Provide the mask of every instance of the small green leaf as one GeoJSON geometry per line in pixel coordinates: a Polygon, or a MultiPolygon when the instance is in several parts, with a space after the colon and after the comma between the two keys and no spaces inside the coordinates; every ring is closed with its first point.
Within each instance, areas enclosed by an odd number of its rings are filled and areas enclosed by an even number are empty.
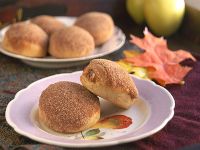
{"type": "Polygon", "coordinates": [[[93,136],[99,133],[100,133],[100,131],[98,127],[97,129],[93,129],[88,131],[83,135],[87,136],[93,136]]]}

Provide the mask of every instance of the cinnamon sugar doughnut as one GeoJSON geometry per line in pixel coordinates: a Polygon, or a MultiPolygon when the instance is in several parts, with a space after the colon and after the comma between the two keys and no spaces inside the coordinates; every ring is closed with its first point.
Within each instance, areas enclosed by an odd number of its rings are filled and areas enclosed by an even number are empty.
{"type": "Polygon", "coordinates": [[[79,27],[73,26],[69,27],[67,27],[58,31],[53,33],[50,39],[49,53],[53,56],[57,58],[70,58],[81,57],[86,56],[93,52],[95,47],[93,37],[85,30],[79,27]]]}
{"type": "Polygon", "coordinates": [[[100,103],[98,97],[93,94],[85,88],[79,84],[71,82],[65,81],[60,81],[49,86],[43,91],[40,97],[39,104],[39,118],[40,122],[41,122],[51,129],[58,132],[67,133],[72,133],[81,131],[87,129],[93,125],[99,120],[100,116],[100,103]]]}
{"type": "Polygon", "coordinates": [[[85,68],[82,75],[81,76],[81,83],[89,90],[96,95],[97,95],[109,101],[118,106],[126,109],[130,107],[134,102],[138,95],[138,92],[133,80],[131,78],[127,72],[116,63],[109,60],[103,59],[95,59],[91,61],[90,61],[89,65],[85,68]]]}
{"type": "Polygon", "coordinates": [[[84,14],[79,17],[78,18],[75,23],[75,25],[84,28],[86,30],[93,36],[95,43],[96,46],[103,44],[105,42],[110,39],[113,34],[114,30],[114,23],[111,16],[108,14],[100,12],[91,12],[84,14]]]}
{"type": "Polygon", "coordinates": [[[61,29],[65,27],[65,25],[61,22],[52,16],[45,15],[41,15],[31,19],[31,22],[38,25],[39,26],[49,35],[56,31],[61,29]]]}
{"type": "Polygon", "coordinates": [[[47,52],[48,38],[47,34],[38,26],[32,23],[20,22],[21,23],[16,23],[10,26],[8,30],[6,32],[3,41],[3,48],[10,52],[21,55],[29,57],[43,57],[45,56],[47,52]]]}

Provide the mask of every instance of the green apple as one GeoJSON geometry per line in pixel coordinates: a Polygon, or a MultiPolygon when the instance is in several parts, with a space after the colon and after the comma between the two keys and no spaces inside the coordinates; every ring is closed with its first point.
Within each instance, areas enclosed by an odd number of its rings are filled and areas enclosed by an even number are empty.
{"type": "Polygon", "coordinates": [[[144,0],[127,0],[126,3],[126,8],[129,14],[137,24],[142,24],[144,22],[144,18],[143,7],[144,0]]]}
{"type": "Polygon", "coordinates": [[[185,4],[184,0],[145,0],[144,3],[144,14],[147,24],[152,31],[156,34],[160,36],[168,36],[174,33],[179,27],[180,26],[184,16],[185,8],[185,4]]]}

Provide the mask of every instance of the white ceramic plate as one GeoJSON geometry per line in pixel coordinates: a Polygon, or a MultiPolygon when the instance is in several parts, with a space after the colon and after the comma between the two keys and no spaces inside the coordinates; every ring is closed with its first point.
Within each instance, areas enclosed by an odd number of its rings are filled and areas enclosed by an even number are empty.
{"type": "Polygon", "coordinates": [[[61,81],[70,81],[80,83],[80,76],[82,73],[81,71],[72,73],[54,75],[37,81],[33,83],[26,88],[18,92],[15,97],[8,105],[6,111],[6,119],[10,126],[12,126],[16,132],[39,142],[61,146],[68,147],[97,147],[120,144],[138,140],[149,136],[157,132],[162,129],[173,116],[174,112],[175,103],[173,98],[169,92],[164,88],[158,85],[151,81],[139,79],[133,76],[132,77],[139,91],[139,98],[133,106],[127,110],[121,109],[111,104],[105,100],[100,99],[101,107],[101,118],[105,118],[111,116],[122,115],[132,120],[132,122],[127,127],[119,129],[114,129],[100,128],[96,129],[92,128],[82,132],[83,133],[69,134],[59,134],[50,130],[43,128],[38,121],[37,116],[37,110],[39,98],[42,91],[49,85],[56,82],[61,81]],[[97,140],[88,140],[94,137],[101,137],[97,140]],[[92,132],[93,136],[90,136],[92,132]]]}
{"type": "MultiPolygon", "coordinates": [[[[43,68],[59,68],[75,66],[86,63],[87,62],[92,59],[101,57],[109,54],[114,52],[118,50],[124,45],[125,41],[125,35],[122,31],[121,29],[116,26],[115,27],[114,33],[110,39],[102,45],[98,47],[96,47],[93,53],[87,56],[79,58],[75,58],[57,59],[50,56],[43,58],[32,58],[11,53],[2,48],[2,41],[5,33],[9,26],[8,26],[0,30],[0,52],[8,56],[19,59],[25,63],[32,66],[43,68]]],[[[67,26],[72,26],[76,19],[75,17],[57,17],[55,18],[59,20],[62,22],[67,26]]]]}

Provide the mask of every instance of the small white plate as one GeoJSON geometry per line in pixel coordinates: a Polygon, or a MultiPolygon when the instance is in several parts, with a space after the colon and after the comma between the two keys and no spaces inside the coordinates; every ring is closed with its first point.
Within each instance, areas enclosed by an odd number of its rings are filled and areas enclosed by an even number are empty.
{"type": "MultiPolygon", "coordinates": [[[[96,58],[102,57],[109,54],[114,52],[118,50],[124,45],[125,41],[125,35],[122,31],[121,29],[116,26],[113,34],[111,38],[106,42],[102,45],[98,47],[96,47],[93,53],[87,56],[82,57],[78,58],[74,58],[58,59],[54,58],[50,56],[42,58],[33,58],[11,53],[2,48],[2,41],[6,31],[9,27],[9,25],[1,30],[0,31],[0,52],[8,56],[19,59],[25,63],[32,66],[43,68],[59,68],[75,66],[86,63],[90,60],[96,58]]],[[[76,19],[75,17],[57,17],[55,18],[59,20],[62,22],[67,26],[72,26],[76,19]]]]}
{"type": "Polygon", "coordinates": [[[80,133],[72,134],[59,134],[48,129],[43,128],[41,124],[38,122],[37,115],[37,110],[39,98],[42,91],[48,86],[53,83],[60,81],[70,81],[80,83],[80,76],[83,71],[75,72],[74,73],[54,75],[37,81],[33,83],[26,88],[18,92],[15,97],[8,105],[6,111],[6,119],[9,125],[13,127],[15,131],[21,134],[39,142],[61,146],[68,147],[97,147],[120,144],[138,140],[149,136],[157,132],[162,129],[173,116],[174,112],[175,103],[173,98],[169,92],[164,88],[158,85],[151,81],[144,80],[131,76],[134,81],[139,92],[139,98],[133,106],[127,110],[121,109],[111,104],[107,100],[100,99],[101,107],[101,118],[104,118],[110,116],[122,115],[127,117],[133,121],[129,126],[119,129],[114,129],[100,128],[96,129],[92,128],[87,130],[80,133]],[[88,137],[89,134],[98,137],[102,137],[97,140],[88,140],[92,137],[84,138],[84,135],[88,137]]]}

